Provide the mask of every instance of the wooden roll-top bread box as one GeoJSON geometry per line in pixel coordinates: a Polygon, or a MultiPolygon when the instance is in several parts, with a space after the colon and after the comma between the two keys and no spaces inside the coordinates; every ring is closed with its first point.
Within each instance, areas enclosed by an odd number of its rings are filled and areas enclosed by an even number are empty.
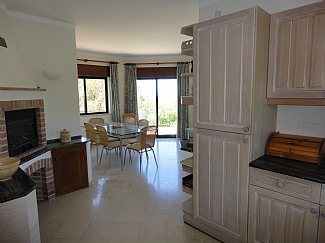
{"type": "Polygon", "coordinates": [[[278,132],[276,132],[271,135],[267,145],[266,151],[266,155],[276,156],[279,157],[297,160],[316,164],[320,165],[325,159],[325,149],[324,138],[311,137],[294,135],[285,134],[281,134],[278,132]]]}

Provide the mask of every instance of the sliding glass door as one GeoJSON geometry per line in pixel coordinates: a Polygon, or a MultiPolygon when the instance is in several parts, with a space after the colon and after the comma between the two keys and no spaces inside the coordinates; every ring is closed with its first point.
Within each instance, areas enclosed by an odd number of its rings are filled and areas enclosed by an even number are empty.
{"type": "Polygon", "coordinates": [[[177,129],[177,79],[137,79],[137,88],[139,119],[148,119],[150,125],[158,125],[158,137],[176,137],[177,129]]]}

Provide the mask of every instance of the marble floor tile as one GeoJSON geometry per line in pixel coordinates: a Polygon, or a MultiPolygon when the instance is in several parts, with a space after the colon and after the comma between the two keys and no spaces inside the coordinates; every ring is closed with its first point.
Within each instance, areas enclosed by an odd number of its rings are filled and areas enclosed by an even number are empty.
{"type": "Polygon", "coordinates": [[[207,243],[218,243],[218,241],[188,225],[183,222],[182,202],[192,197],[182,191],[182,178],[185,174],[179,162],[184,159],[189,157],[193,154],[179,150],[179,142],[175,139],[157,139],[155,148],[158,164],[158,169],[150,153],[148,164],[144,157],[141,173],[139,166],[139,156],[135,153],[131,153],[132,165],[127,158],[125,166],[121,172],[119,158],[112,154],[111,167],[108,167],[108,157],[104,156],[101,163],[96,163],[96,150],[94,146],[91,152],[93,180],[88,187],[74,192],[62,195],[49,202],[38,202],[40,229],[42,243],[163,243],[180,243],[184,242],[207,243]]]}

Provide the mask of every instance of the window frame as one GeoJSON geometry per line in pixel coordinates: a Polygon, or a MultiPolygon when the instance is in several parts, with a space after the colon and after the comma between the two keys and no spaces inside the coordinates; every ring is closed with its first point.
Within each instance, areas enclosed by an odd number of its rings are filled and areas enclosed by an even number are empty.
{"type": "MultiPolygon", "coordinates": [[[[85,76],[78,76],[78,79],[83,79],[84,93],[84,103],[85,113],[81,113],[79,110],[81,116],[85,115],[100,114],[108,114],[109,112],[109,104],[108,87],[108,77],[103,77],[85,76]],[[94,112],[88,113],[87,104],[87,97],[86,90],[87,84],[86,80],[88,79],[102,79],[104,80],[105,90],[105,95],[106,111],[102,112],[94,112]]],[[[79,91],[78,93],[78,98],[79,96],[79,91]]],[[[80,103],[79,106],[80,108],[80,103]]],[[[79,101],[78,102],[79,104],[79,101]]]]}

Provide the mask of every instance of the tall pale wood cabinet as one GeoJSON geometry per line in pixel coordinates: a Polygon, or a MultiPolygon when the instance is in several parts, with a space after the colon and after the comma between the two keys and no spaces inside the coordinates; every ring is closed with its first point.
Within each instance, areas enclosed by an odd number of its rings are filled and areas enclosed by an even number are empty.
{"type": "Polygon", "coordinates": [[[184,221],[197,228],[224,242],[247,242],[248,197],[249,179],[249,162],[264,154],[264,149],[268,136],[275,131],[276,117],[275,107],[268,106],[266,97],[268,50],[269,26],[270,15],[259,7],[249,9],[196,24],[193,31],[194,85],[194,108],[193,195],[193,210],[192,214],[184,212],[184,221]]]}
{"type": "Polygon", "coordinates": [[[325,1],[273,14],[271,18],[269,76],[269,82],[267,95],[270,104],[286,104],[309,105],[325,105],[325,14],[325,1]]]}

